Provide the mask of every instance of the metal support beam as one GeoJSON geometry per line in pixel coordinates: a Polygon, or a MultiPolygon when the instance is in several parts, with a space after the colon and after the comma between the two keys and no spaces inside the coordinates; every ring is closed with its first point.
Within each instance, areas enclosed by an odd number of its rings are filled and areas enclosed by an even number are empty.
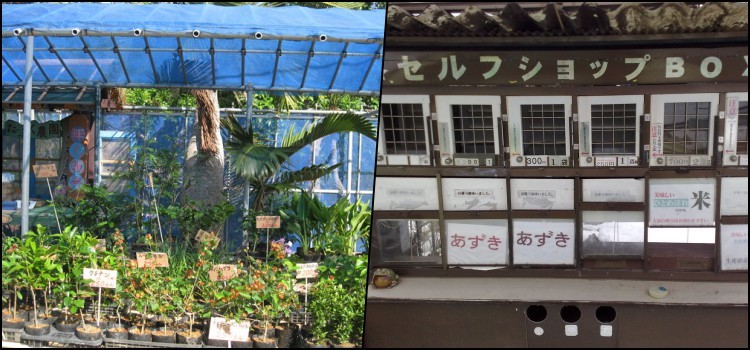
{"type": "MultiPolygon", "coordinates": [[[[46,81],[46,82],[50,82],[51,80],[44,70],[41,65],[36,58],[32,54],[32,58],[34,62],[39,70],[43,75],[46,81]]],[[[22,40],[20,36],[16,38],[23,44],[24,48],[24,52],[28,52],[27,43],[22,40]]],[[[27,78],[25,84],[24,82],[24,86],[30,79],[27,78]]],[[[32,36],[27,37],[31,39],[32,36]]]]}
{"type": "Polygon", "coordinates": [[[149,58],[149,59],[154,77],[154,81],[158,84],[160,82],[157,70],[156,71],[154,60],[152,54],[152,50],[149,45],[148,39],[144,36],[145,47],[145,51],[149,58]]]}
{"type": "Polygon", "coordinates": [[[184,56],[180,38],[178,36],[177,40],[178,44],[177,50],[179,54],[182,70],[184,81],[182,82],[186,85],[188,85],[189,84],[186,71],[186,68],[184,56]]]}
{"type": "MultiPolygon", "coordinates": [[[[252,86],[248,85],[246,89],[247,100],[246,115],[246,120],[249,126],[252,121],[253,109],[253,100],[254,90],[252,86]]],[[[243,209],[246,215],[250,208],[249,204],[250,192],[250,186],[248,181],[244,181],[243,196],[243,209]]],[[[242,233],[246,235],[246,232],[242,233]]]]}
{"type": "Polygon", "coordinates": [[[96,88],[95,109],[95,121],[94,125],[95,141],[95,160],[94,158],[95,172],[94,177],[96,186],[101,186],[102,162],[101,127],[102,123],[101,104],[101,85],[97,84],[96,88]]]}
{"type": "Polygon", "coordinates": [[[283,40],[279,40],[278,43],[274,68],[272,73],[273,75],[271,86],[273,88],[275,85],[277,75],[277,71],[280,58],[282,54],[281,48],[283,40]]]}
{"type": "Polygon", "coordinates": [[[340,54],[341,55],[339,59],[338,63],[329,87],[329,90],[332,90],[338,75],[341,66],[343,61],[348,54],[347,51],[349,45],[348,41],[340,54]]]}
{"type": "Polygon", "coordinates": [[[306,62],[305,69],[300,86],[300,90],[304,87],[306,80],[307,75],[309,70],[310,62],[312,58],[315,54],[314,48],[316,43],[314,40],[311,44],[310,50],[308,54],[308,57],[306,62]]]}
{"type": "Polygon", "coordinates": [[[23,82],[23,80],[16,72],[10,64],[6,59],[5,56],[2,56],[2,60],[17,79],[19,82],[23,82]]]}
{"type": "Polygon", "coordinates": [[[240,54],[241,52],[241,61],[242,59],[241,66],[241,83],[244,87],[245,83],[245,68],[246,62],[245,64],[246,56],[246,39],[242,39],[242,48],[240,54]]]}
{"type": "Polygon", "coordinates": [[[104,73],[93,54],[91,51],[91,49],[88,45],[83,36],[79,37],[82,42],[84,46],[84,52],[88,53],[99,73],[105,83],[108,82],[108,81],[104,73]]]}
{"type": "Polygon", "coordinates": [[[22,175],[21,226],[21,235],[23,236],[28,232],[29,226],[29,202],[30,188],[29,184],[30,180],[31,128],[31,108],[33,75],[32,70],[32,61],[35,60],[33,55],[34,47],[34,36],[28,36],[26,44],[25,73],[24,101],[23,116],[22,167],[22,175]]]}
{"type": "Polygon", "coordinates": [[[126,78],[128,84],[132,83],[131,82],[126,66],[119,48],[115,39],[114,36],[110,36],[111,40],[113,43],[113,51],[116,52],[122,68],[126,78]]]}
{"type": "MultiPolygon", "coordinates": [[[[366,73],[365,74],[359,87],[359,90],[362,90],[373,67],[375,62],[382,57],[380,51],[382,48],[382,44],[377,47],[376,54],[375,54],[372,59],[366,73]]],[[[381,79],[381,76],[377,78],[381,79]]]]}
{"type": "Polygon", "coordinates": [[[73,83],[77,82],[77,80],[75,76],[72,71],[71,71],[54,46],[48,37],[44,36],[45,41],[48,43],[49,47],[49,51],[53,53],[60,62],[63,67],[68,74],[69,74],[73,81],[73,83]]]}
{"type": "Polygon", "coordinates": [[[216,74],[215,53],[214,40],[212,37],[210,40],[210,47],[209,51],[211,59],[212,71],[212,84],[216,86],[216,74]]]}

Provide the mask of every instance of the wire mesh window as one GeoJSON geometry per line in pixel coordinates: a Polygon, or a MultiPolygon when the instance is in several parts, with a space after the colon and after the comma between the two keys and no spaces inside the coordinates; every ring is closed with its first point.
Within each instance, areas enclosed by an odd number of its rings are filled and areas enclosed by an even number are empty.
{"type": "Polygon", "coordinates": [[[709,154],[710,125],[711,120],[710,113],[710,102],[685,102],[671,103],[664,103],[664,127],[663,150],[664,154],[709,154]]]}
{"type": "Polygon", "coordinates": [[[453,123],[454,139],[456,153],[479,154],[494,154],[494,134],[492,116],[492,105],[451,105],[451,118],[453,123]]]}
{"type": "Polygon", "coordinates": [[[386,220],[378,220],[376,230],[383,263],[384,262],[399,263],[434,263],[436,264],[441,262],[441,237],[438,220],[399,220],[390,219],[386,220]]]}
{"type": "Polygon", "coordinates": [[[386,153],[392,155],[427,154],[426,136],[423,107],[421,103],[412,104],[406,103],[402,104],[398,103],[386,103],[381,106],[383,129],[383,136],[385,139],[386,153]]]}
{"type": "Polygon", "coordinates": [[[636,104],[593,104],[591,107],[591,115],[592,151],[594,155],[631,155],[636,153],[636,139],[637,125],[636,104]]]}
{"type": "Polygon", "coordinates": [[[738,154],[748,154],[748,101],[739,101],[738,127],[737,145],[736,148],[738,154]]]}
{"type": "Polygon", "coordinates": [[[528,156],[539,155],[558,155],[565,156],[567,147],[566,139],[565,110],[565,104],[525,104],[521,106],[521,113],[523,136],[523,143],[524,155],[528,156]]]}

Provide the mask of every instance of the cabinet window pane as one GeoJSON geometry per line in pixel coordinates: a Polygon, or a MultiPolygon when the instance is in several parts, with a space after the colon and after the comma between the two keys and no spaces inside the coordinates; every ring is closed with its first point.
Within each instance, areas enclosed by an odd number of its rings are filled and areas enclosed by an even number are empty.
{"type": "Polygon", "coordinates": [[[383,135],[385,142],[387,154],[395,155],[426,154],[427,150],[424,142],[425,138],[425,127],[423,119],[424,118],[421,104],[383,104],[381,108],[383,128],[383,135]]]}
{"type": "Polygon", "coordinates": [[[591,117],[592,129],[592,135],[598,135],[592,138],[592,150],[594,155],[618,155],[633,154],[634,150],[631,144],[635,142],[636,123],[637,119],[635,104],[596,104],[591,106],[592,113],[591,117]]]}
{"type": "Polygon", "coordinates": [[[664,103],[664,140],[663,146],[665,154],[708,154],[708,146],[710,126],[710,103],[706,102],[687,102],[671,103],[664,103]]]}
{"type": "Polygon", "coordinates": [[[456,149],[456,153],[467,153],[494,154],[494,140],[491,105],[451,105],[451,117],[454,127],[454,137],[456,149]]]}
{"type": "Polygon", "coordinates": [[[737,154],[748,154],[748,101],[740,101],[739,104],[738,127],[737,146],[737,154]]]}
{"type": "Polygon", "coordinates": [[[643,212],[583,212],[583,231],[582,235],[583,243],[583,248],[582,252],[584,256],[617,256],[615,255],[639,256],[643,256],[644,229],[643,212]]]}
{"type": "Polygon", "coordinates": [[[565,137],[566,136],[564,104],[546,104],[544,105],[521,105],[522,130],[524,131],[523,147],[524,151],[524,155],[530,156],[539,155],[566,155],[565,151],[567,147],[565,137]]]}
{"type": "Polygon", "coordinates": [[[438,220],[377,220],[377,234],[380,247],[382,261],[386,263],[422,263],[437,264],[441,263],[441,241],[438,220]]]}

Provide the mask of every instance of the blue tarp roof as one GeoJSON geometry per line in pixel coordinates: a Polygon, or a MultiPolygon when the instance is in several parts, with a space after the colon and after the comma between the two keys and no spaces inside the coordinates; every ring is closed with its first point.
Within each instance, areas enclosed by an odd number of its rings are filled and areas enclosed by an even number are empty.
{"type": "Polygon", "coordinates": [[[2,82],[4,86],[22,85],[24,78],[25,46],[28,35],[34,35],[34,85],[56,86],[65,85],[85,86],[182,87],[229,89],[244,89],[249,84],[256,90],[307,92],[338,92],[356,94],[378,94],[380,89],[385,10],[360,11],[339,9],[314,9],[298,7],[267,8],[247,5],[235,7],[167,4],[148,5],[85,3],[61,4],[2,4],[2,82]]]}

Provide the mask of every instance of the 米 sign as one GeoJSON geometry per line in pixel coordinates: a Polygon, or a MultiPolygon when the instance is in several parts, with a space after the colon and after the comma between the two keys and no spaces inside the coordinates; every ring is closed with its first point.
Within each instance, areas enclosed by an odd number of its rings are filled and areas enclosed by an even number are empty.
{"type": "Polygon", "coordinates": [[[651,179],[649,183],[650,203],[650,225],[655,226],[714,226],[715,199],[716,195],[714,178],[694,178],[692,179],[651,179]]]}
{"type": "Polygon", "coordinates": [[[280,216],[256,216],[256,228],[263,229],[280,228],[280,216]]]}

